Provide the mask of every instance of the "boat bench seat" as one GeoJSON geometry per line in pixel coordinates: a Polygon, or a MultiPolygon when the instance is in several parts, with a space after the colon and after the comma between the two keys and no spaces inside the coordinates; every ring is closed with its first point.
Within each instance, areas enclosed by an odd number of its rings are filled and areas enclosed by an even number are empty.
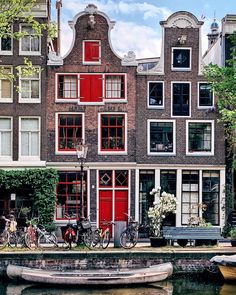
{"type": "Polygon", "coordinates": [[[178,227],[164,226],[163,229],[163,237],[173,243],[176,240],[179,245],[185,247],[189,241],[191,246],[194,242],[195,247],[196,245],[200,245],[200,239],[202,244],[209,245],[213,245],[218,244],[218,240],[222,238],[221,233],[221,228],[217,227],[178,227]]]}

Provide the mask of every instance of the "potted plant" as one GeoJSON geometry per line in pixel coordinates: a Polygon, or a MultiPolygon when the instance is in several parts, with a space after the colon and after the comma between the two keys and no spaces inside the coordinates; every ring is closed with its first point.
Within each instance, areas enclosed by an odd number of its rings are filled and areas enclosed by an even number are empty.
{"type": "Polygon", "coordinates": [[[156,244],[156,246],[162,246],[166,245],[166,241],[163,237],[162,234],[162,230],[163,222],[167,215],[171,213],[176,213],[176,199],[173,194],[171,194],[164,192],[160,195],[161,187],[157,187],[159,188],[153,189],[149,194],[154,195],[155,199],[154,198],[153,206],[149,208],[148,212],[148,216],[150,224],[150,236],[151,246],[155,246],[153,245],[156,244]]]}
{"type": "Polygon", "coordinates": [[[236,227],[234,227],[230,230],[229,234],[230,232],[231,241],[231,245],[234,247],[236,247],[236,227]]]}

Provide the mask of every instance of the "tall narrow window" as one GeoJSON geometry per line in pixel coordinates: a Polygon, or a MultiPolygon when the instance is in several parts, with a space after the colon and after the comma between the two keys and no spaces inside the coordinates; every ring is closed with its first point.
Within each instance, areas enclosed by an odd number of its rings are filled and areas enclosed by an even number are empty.
{"type": "Polygon", "coordinates": [[[124,151],[125,147],[125,116],[123,115],[110,114],[104,115],[105,114],[101,115],[101,151],[124,151]]]}
{"type": "Polygon", "coordinates": [[[172,87],[173,97],[173,107],[172,112],[173,116],[189,116],[190,94],[190,84],[188,83],[173,83],[172,87]]]}
{"type": "Polygon", "coordinates": [[[61,114],[59,115],[58,116],[58,150],[61,151],[75,151],[75,145],[77,141],[82,139],[82,115],[80,114],[61,114]]]}
{"type": "Polygon", "coordinates": [[[78,90],[77,92],[78,79],[77,75],[71,75],[67,74],[69,75],[58,75],[58,98],[62,99],[65,98],[78,98],[78,90]]]}
{"type": "Polygon", "coordinates": [[[209,107],[213,106],[213,93],[211,88],[211,84],[207,83],[199,83],[198,85],[199,103],[199,107],[209,107]]]}
{"type": "Polygon", "coordinates": [[[84,63],[93,64],[99,64],[101,61],[101,42],[99,41],[95,41],[85,40],[87,41],[83,41],[83,61],[84,63]]]}
{"type": "Polygon", "coordinates": [[[36,54],[40,54],[40,36],[37,35],[36,32],[31,26],[27,25],[21,25],[21,31],[24,35],[20,41],[20,53],[23,54],[28,54],[32,55],[36,54]]]}
{"type": "Polygon", "coordinates": [[[6,74],[6,78],[4,78],[0,79],[0,103],[3,102],[12,102],[13,100],[13,95],[12,91],[13,83],[9,76],[9,78],[7,78],[7,75],[11,75],[12,73],[12,68],[10,67],[6,67],[6,65],[3,69],[3,74],[6,74]]]}
{"type": "Polygon", "coordinates": [[[0,120],[0,157],[10,157],[12,154],[12,122],[11,118],[5,118],[1,117],[0,120]]]}
{"type": "Polygon", "coordinates": [[[40,70],[37,66],[38,71],[33,73],[29,76],[20,75],[20,93],[19,91],[20,98],[20,102],[24,102],[31,103],[36,102],[36,103],[40,102],[40,77],[41,75],[40,70]]]}
{"type": "Polygon", "coordinates": [[[123,75],[105,75],[106,98],[109,99],[124,99],[125,97],[125,76],[123,75]]]}
{"type": "Polygon", "coordinates": [[[187,153],[207,153],[205,154],[213,153],[213,124],[212,122],[188,122],[188,141],[187,146],[188,148],[187,153]]]}
{"type": "Polygon", "coordinates": [[[162,82],[148,82],[148,106],[153,107],[163,107],[164,103],[163,94],[163,89],[164,83],[162,82]]]}
{"type": "Polygon", "coordinates": [[[10,37],[1,37],[0,40],[0,54],[4,55],[8,55],[12,54],[12,38],[10,37]]]}
{"type": "Polygon", "coordinates": [[[39,118],[21,118],[20,131],[20,143],[21,141],[20,149],[20,156],[32,157],[39,157],[40,153],[40,125],[39,118]]]}

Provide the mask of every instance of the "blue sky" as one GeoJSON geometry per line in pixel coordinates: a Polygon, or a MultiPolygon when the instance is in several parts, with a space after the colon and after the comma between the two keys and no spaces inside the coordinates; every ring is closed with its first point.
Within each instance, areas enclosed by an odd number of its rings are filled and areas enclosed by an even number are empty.
{"type": "MultiPolygon", "coordinates": [[[[62,56],[66,53],[70,46],[72,38],[72,31],[68,25],[68,21],[72,20],[75,15],[83,10],[87,5],[91,3],[96,5],[100,11],[106,13],[111,20],[117,22],[111,33],[112,46],[118,55],[122,57],[129,51],[132,50],[136,53],[136,58],[154,57],[159,56],[161,45],[161,28],[159,24],[160,20],[166,20],[169,15],[177,11],[183,10],[191,12],[200,20],[204,16],[204,24],[202,28],[203,52],[207,49],[207,34],[210,30],[210,24],[212,23],[215,13],[216,21],[220,24],[222,18],[227,14],[236,14],[236,0],[147,0],[146,1],[138,0],[62,0],[63,5],[61,13],[62,39],[62,56]]],[[[55,7],[55,0],[52,0],[52,16],[56,20],[55,7]]]]}

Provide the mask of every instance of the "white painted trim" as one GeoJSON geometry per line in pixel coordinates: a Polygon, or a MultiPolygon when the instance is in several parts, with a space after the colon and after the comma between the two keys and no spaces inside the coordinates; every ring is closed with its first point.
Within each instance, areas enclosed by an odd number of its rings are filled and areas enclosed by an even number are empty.
{"type": "Polygon", "coordinates": [[[181,218],[182,212],[181,208],[182,208],[181,204],[182,198],[182,169],[184,169],[184,167],[181,169],[177,169],[176,176],[176,198],[177,202],[176,209],[176,226],[180,227],[181,226],[181,218]]]}
{"type": "Polygon", "coordinates": [[[200,109],[205,109],[205,110],[213,107],[215,102],[215,97],[213,89],[212,92],[212,105],[208,106],[200,106],[200,88],[199,90],[200,84],[212,84],[206,81],[198,81],[197,86],[197,108],[200,109]]]}
{"type": "MultiPolygon", "coordinates": [[[[41,54],[41,36],[38,36],[39,40],[39,51],[25,51],[21,50],[22,40],[22,38],[20,38],[19,43],[19,55],[34,56],[40,56],[41,54]]],[[[25,23],[21,23],[23,24],[20,24],[20,32],[22,32],[22,26],[24,26],[33,27],[30,25],[25,23]]]]}
{"type": "Polygon", "coordinates": [[[220,183],[219,200],[219,208],[220,218],[219,223],[220,221],[220,226],[222,229],[225,224],[226,218],[225,213],[226,197],[225,193],[226,179],[226,171],[227,170],[223,169],[221,170],[220,171],[220,183]]]}
{"type": "MultiPolygon", "coordinates": [[[[4,156],[0,155],[0,160],[4,162],[8,162],[12,161],[13,151],[13,117],[11,116],[0,116],[0,119],[10,119],[10,133],[11,131],[10,138],[10,156],[4,156]]],[[[0,145],[2,140],[2,139],[0,136],[0,145]]],[[[0,131],[1,133],[1,129],[0,131]]],[[[2,166],[1,164],[0,166],[2,166]]]]}
{"type": "Polygon", "coordinates": [[[139,210],[140,206],[139,201],[139,184],[140,180],[139,173],[139,169],[135,169],[135,217],[134,215],[135,219],[136,220],[140,223],[141,222],[139,218],[139,210]]]}
{"type": "Polygon", "coordinates": [[[192,97],[192,89],[191,85],[192,85],[190,81],[171,81],[171,117],[176,118],[189,118],[191,117],[191,113],[192,97]],[[179,116],[173,115],[173,84],[189,84],[189,116],[179,116]]]}
{"type": "Polygon", "coordinates": [[[189,156],[214,156],[214,151],[215,139],[214,120],[186,120],[186,155],[189,156]],[[211,152],[189,152],[189,123],[210,123],[211,125],[211,152]]]}
{"type": "Polygon", "coordinates": [[[98,155],[127,155],[128,151],[127,150],[128,143],[127,145],[128,140],[127,135],[128,137],[128,133],[127,129],[128,129],[127,113],[121,112],[98,112],[98,155]],[[117,151],[119,150],[111,151],[101,151],[101,116],[103,115],[124,115],[125,123],[125,131],[124,129],[125,135],[124,151],[117,151]]]}
{"type": "Polygon", "coordinates": [[[19,153],[18,158],[19,156],[19,161],[23,161],[40,162],[41,152],[41,135],[42,137],[41,128],[41,117],[39,116],[19,116],[19,137],[18,135],[19,141],[19,153]],[[21,120],[23,119],[38,119],[39,125],[38,131],[39,139],[38,137],[39,141],[38,145],[39,155],[37,156],[21,156],[21,120]]]}
{"type": "Polygon", "coordinates": [[[150,156],[175,156],[176,154],[176,121],[174,120],[164,119],[158,120],[160,119],[148,119],[147,122],[147,155],[150,156]],[[169,123],[173,123],[173,152],[151,152],[150,149],[150,123],[152,123],[153,122],[169,123]]]}
{"type": "Polygon", "coordinates": [[[76,156],[76,151],[59,151],[58,140],[58,125],[59,115],[82,115],[82,137],[86,143],[85,132],[85,114],[82,112],[56,112],[55,115],[55,155],[72,155],[76,156]]]}
{"type": "Polygon", "coordinates": [[[164,109],[165,107],[165,85],[164,81],[147,81],[147,108],[150,109],[164,109]],[[149,97],[150,83],[161,83],[163,88],[162,95],[162,104],[160,105],[150,105],[149,102],[149,97]]]}
{"type": "Polygon", "coordinates": [[[171,50],[171,70],[174,71],[191,71],[192,67],[192,48],[190,47],[172,47],[171,50]],[[177,68],[173,67],[174,58],[173,60],[174,54],[174,50],[181,50],[179,49],[189,50],[190,54],[189,52],[189,67],[187,68],[177,68]]]}
{"type": "Polygon", "coordinates": [[[82,43],[82,64],[85,65],[101,65],[102,61],[101,63],[101,40],[93,40],[87,39],[89,40],[83,40],[82,43]],[[85,43],[87,42],[97,42],[99,46],[99,61],[85,61],[85,43]]]}

